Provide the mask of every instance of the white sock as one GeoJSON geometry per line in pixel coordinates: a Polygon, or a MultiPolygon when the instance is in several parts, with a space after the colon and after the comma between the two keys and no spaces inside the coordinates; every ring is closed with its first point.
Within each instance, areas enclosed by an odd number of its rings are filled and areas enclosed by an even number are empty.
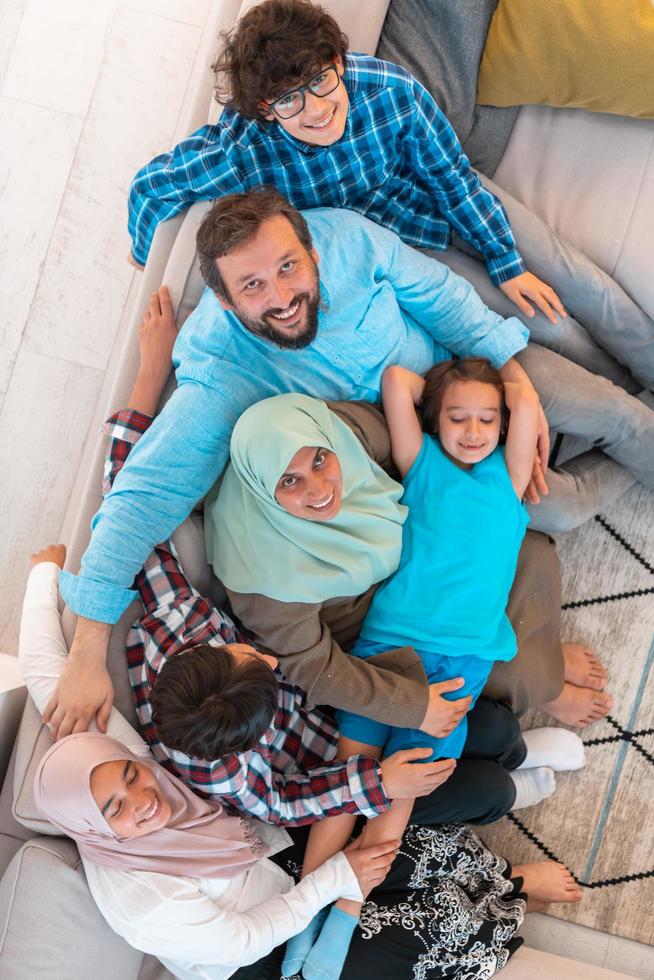
{"type": "Polygon", "coordinates": [[[574,733],[566,729],[554,727],[543,727],[521,733],[527,746],[527,755],[524,761],[517,769],[523,770],[546,766],[556,771],[571,771],[581,769],[585,764],[584,745],[580,737],[574,733]]]}
{"type": "Polygon", "coordinates": [[[513,771],[509,773],[516,787],[516,798],[512,807],[512,811],[526,808],[537,804],[552,794],[556,787],[554,772],[551,768],[542,767],[523,771],[513,771]]]}

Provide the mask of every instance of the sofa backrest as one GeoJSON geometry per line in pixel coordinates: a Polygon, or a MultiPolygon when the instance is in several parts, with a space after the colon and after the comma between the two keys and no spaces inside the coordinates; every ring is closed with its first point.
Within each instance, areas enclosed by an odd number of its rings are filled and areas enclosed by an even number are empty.
{"type": "MultiPolygon", "coordinates": [[[[180,326],[197,304],[204,288],[195,253],[195,240],[198,227],[211,202],[202,202],[158,228],[134,306],[124,345],[114,369],[113,387],[91,437],[85,478],[72,498],[65,524],[69,526],[67,568],[76,572],[89,539],[91,518],[101,504],[101,484],[106,442],[95,434],[102,421],[125,404],[138,367],[138,330],[149,296],[163,281],[168,287],[180,326]]],[[[32,784],[36,765],[51,743],[33,703],[28,699],[18,738],[18,750],[14,775],[14,816],[21,824],[38,833],[58,833],[39,814],[34,804],[32,784]]],[[[360,0],[356,5],[344,0],[322,0],[323,5],[334,15],[348,35],[353,49],[374,54],[389,0],[360,0]]],[[[200,517],[188,518],[172,537],[189,578],[200,591],[220,603],[223,594],[206,561],[200,517]]],[[[130,627],[141,611],[140,603],[130,605],[112,631],[108,655],[108,667],[114,686],[116,707],[135,725],[136,719],[126,667],[125,640],[130,627]]],[[[187,118],[186,133],[204,123],[210,105],[212,118],[216,113],[217,103],[211,101],[213,87],[211,74],[206,70],[187,118]]],[[[229,0],[215,5],[220,8],[209,36],[214,39],[220,30],[231,26],[235,13],[241,13],[255,5],[257,0],[246,0],[241,5],[229,0]]],[[[75,615],[66,608],[63,614],[64,631],[69,644],[75,629],[75,615]]],[[[208,45],[205,36],[201,58],[207,66],[214,57],[215,41],[208,45]]],[[[174,379],[171,375],[162,404],[174,389],[174,379]]]]}

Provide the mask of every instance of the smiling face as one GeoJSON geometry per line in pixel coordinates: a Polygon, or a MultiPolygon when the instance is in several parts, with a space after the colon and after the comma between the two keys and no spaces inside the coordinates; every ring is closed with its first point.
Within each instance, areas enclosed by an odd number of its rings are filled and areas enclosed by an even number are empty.
{"type": "Polygon", "coordinates": [[[140,837],[164,828],[171,818],[171,809],[152,770],[148,767],[130,760],[119,760],[102,763],[93,769],[90,781],[90,787],[93,798],[112,831],[119,837],[127,839],[140,837]]]}
{"type": "Polygon", "coordinates": [[[499,391],[493,385],[477,381],[456,381],[448,385],[443,395],[438,420],[438,437],[444,452],[458,465],[466,469],[490,455],[496,447],[500,437],[502,417],[499,391]]]}
{"type": "Polygon", "coordinates": [[[317,333],[317,317],[320,295],[317,265],[318,257],[315,250],[307,251],[286,216],[276,215],[262,223],[254,237],[244,244],[215,260],[227,294],[226,298],[219,298],[224,308],[233,311],[247,329],[283,348],[300,349],[311,343],[317,333]]]}
{"type": "MultiPolygon", "coordinates": [[[[333,91],[323,96],[316,95],[308,89],[304,91],[304,108],[297,114],[287,119],[281,118],[271,111],[265,111],[261,105],[263,117],[274,121],[293,137],[310,145],[328,146],[340,139],[344,132],[349,106],[349,99],[345,85],[341,82],[333,91]]],[[[341,58],[336,56],[333,63],[341,80],[344,73],[344,66],[341,58]]],[[[320,89],[320,75],[311,77],[314,82],[313,88],[320,89]]],[[[292,98],[292,89],[287,93],[280,93],[283,98],[285,94],[292,98]]],[[[329,69],[329,65],[323,65],[323,69],[329,69]]]]}
{"type": "Polygon", "coordinates": [[[275,499],[283,508],[295,517],[316,521],[328,521],[337,515],[341,506],[343,480],[340,464],[335,453],[320,447],[303,447],[293,457],[284,473],[278,481],[275,491],[275,499]]]}

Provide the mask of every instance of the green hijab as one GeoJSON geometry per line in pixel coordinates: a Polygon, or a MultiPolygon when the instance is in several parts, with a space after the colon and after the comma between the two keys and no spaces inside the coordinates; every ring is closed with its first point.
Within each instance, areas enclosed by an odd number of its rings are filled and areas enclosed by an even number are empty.
{"type": "Polygon", "coordinates": [[[408,509],[398,503],[404,489],[371,460],[353,432],[320,400],[301,394],[284,394],[266,399],[246,409],[235,425],[231,439],[231,460],[219,488],[213,492],[205,507],[205,532],[208,558],[221,581],[234,592],[261,594],[281,601],[318,602],[333,598],[360,595],[374,584],[388,577],[399,565],[403,526],[408,509]],[[274,498],[276,485],[296,452],[306,446],[326,448],[337,454],[343,477],[341,511],[330,521],[319,522],[290,515],[274,498]]]}

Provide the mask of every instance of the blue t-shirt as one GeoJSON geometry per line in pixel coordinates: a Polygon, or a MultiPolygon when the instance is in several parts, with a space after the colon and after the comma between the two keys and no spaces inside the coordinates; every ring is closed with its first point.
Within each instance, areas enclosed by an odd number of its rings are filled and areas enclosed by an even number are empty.
{"type": "Polygon", "coordinates": [[[409,507],[409,516],[404,526],[402,555],[398,569],[377,591],[361,630],[361,638],[386,644],[411,645],[420,650],[448,656],[470,655],[491,660],[509,660],[516,654],[516,638],[505,611],[515,572],[518,555],[529,518],[512,485],[501,446],[470,470],[461,470],[445,455],[437,439],[425,434],[421,450],[405,478],[402,502],[409,507]]]}

